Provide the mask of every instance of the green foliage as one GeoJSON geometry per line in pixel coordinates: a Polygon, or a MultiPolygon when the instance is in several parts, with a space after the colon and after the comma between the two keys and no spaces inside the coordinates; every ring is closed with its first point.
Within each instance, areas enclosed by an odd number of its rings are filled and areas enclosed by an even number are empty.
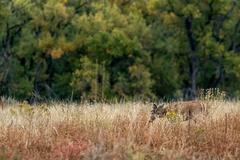
{"type": "MultiPolygon", "coordinates": [[[[239,14],[239,3],[235,1],[184,1],[184,2],[168,0],[152,0],[148,2],[149,15],[153,21],[151,22],[156,42],[154,46],[155,55],[164,61],[170,61],[175,69],[168,69],[168,73],[163,74],[165,80],[169,78],[167,75],[172,73],[171,77],[179,77],[172,81],[171,86],[175,86],[175,90],[178,88],[190,88],[192,92],[196,92],[196,88],[214,88],[219,87],[236,93],[240,86],[233,81],[239,78],[236,78],[238,70],[233,60],[228,61],[230,57],[236,55],[237,58],[238,49],[233,47],[237,42],[231,38],[238,37],[238,24],[239,18],[237,18],[237,14],[239,14]],[[173,82],[179,82],[178,86],[173,82]],[[233,74],[229,74],[230,69],[233,74]],[[231,88],[234,86],[235,89],[231,88]]],[[[159,67],[159,74],[164,66],[159,67]]],[[[158,74],[156,71],[154,75],[158,74]]],[[[153,69],[155,68],[153,64],[153,69]]]]}
{"type": "Polygon", "coordinates": [[[98,84],[97,80],[98,73],[97,66],[98,64],[92,62],[89,58],[85,57],[82,57],[80,60],[79,65],[80,63],[80,68],[78,69],[73,73],[73,77],[71,85],[76,93],[76,90],[83,98],[87,98],[88,97],[92,99],[96,98],[98,93],[97,88],[98,90],[98,84]]]}
{"type": "Polygon", "coordinates": [[[240,23],[240,3],[233,0],[226,1],[222,0],[188,1],[160,0],[129,0],[90,1],[84,0],[51,0],[45,1],[16,0],[8,1],[2,0],[0,4],[0,95],[14,96],[20,99],[24,99],[37,96],[41,97],[67,99],[65,98],[99,100],[103,99],[120,98],[126,99],[135,97],[146,98],[162,97],[177,98],[184,96],[194,97],[196,92],[197,88],[220,88],[230,92],[232,96],[239,96],[240,85],[236,83],[239,79],[240,23]]]}

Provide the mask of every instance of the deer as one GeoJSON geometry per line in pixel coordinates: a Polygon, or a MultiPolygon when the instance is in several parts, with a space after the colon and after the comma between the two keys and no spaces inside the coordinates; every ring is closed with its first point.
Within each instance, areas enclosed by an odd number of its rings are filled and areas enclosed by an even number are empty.
{"type": "Polygon", "coordinates": [[[153,104],[153,108],[152,108],[149,122],[151,123],[157,118],[162,118],[166,116],[168,112],[174,112],[177,114],[182,116],[183,117],[183,121],[191,120],[192,118],[195,122],[197,121],[193,118],[197,115],[201,113],[207,113],[206,107],[201,102],[197,101],[183,101],[185,102],[181,102],[173,103],[165,107],[164,108],[164,104],[160,104],[160,105],[153,104]]]}

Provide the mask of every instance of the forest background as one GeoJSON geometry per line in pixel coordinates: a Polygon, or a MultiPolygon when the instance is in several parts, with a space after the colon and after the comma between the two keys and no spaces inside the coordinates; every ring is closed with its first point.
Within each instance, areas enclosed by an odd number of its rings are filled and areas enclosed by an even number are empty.
{"type": "Polygon", "coordinates": [[[110,0],[0,0],[0,95],[13,97],[20,100],[27,99],[34,101],[44,99],[99,100],[124,99],[140,98],[145,99],[168,98],[182,98],[189,99],[195,97],[199,89],[218,88],[225,91],[231,97],[240,97],[240,2],[233,0],[110,0]]]}

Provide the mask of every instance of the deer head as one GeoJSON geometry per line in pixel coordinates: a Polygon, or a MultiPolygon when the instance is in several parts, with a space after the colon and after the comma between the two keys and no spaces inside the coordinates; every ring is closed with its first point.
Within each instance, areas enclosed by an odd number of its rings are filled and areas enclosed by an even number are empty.
{"type": "Polygon", "coordinates": [[[158,107],[156,104],[153,104],[153,107],[151,113],[149,122],[151,123],[152,122],[157,118],[160,118],[165,116],[166,114],[166,108],[164,108],[164,104],[160,104],[158,107]]]}

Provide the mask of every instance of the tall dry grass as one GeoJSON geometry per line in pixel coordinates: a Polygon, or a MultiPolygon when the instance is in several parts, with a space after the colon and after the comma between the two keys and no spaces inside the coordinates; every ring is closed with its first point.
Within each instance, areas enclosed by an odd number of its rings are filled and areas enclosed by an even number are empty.
{"type": "Polygon", "coordinates": [[[173,123],[165,118],[156,120],[153,124],[148,124],[149,116],[152,104],[137,102],[117,104],[97,104],[93,105],[83,104],[68,104],[60,103],[44,104],[32,107],[25,103],[11,102],[6,102],[4,110],[0,110],[0,159],[88,159],[133,159],[131,160],[155,159],[239,159],[240,155],[240,102],[219,100],[208,103],[211,107],[209,116],[195,122],[190,121],[186,122],[177,121],[173,123]]]}

